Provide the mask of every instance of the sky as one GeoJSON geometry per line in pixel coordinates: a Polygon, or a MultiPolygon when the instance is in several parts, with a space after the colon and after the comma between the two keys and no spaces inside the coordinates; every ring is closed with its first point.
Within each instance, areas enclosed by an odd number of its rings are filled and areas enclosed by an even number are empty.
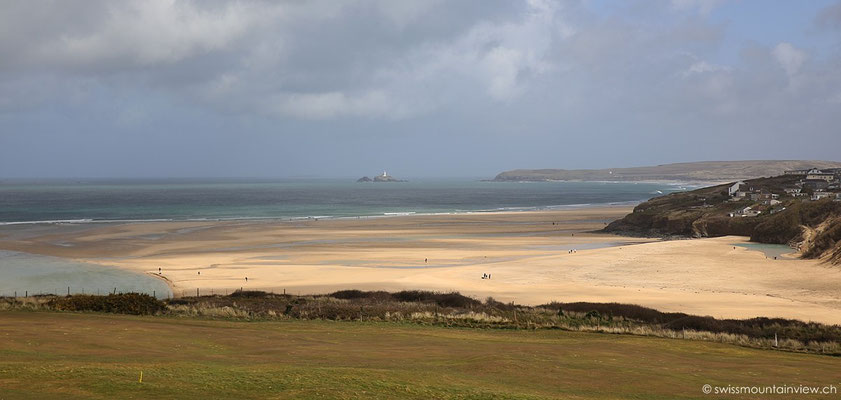
{"type": "Polygon", "coordinates": [[[387,171],[397,177],[491,177],[504,170],[519,168],[610,168],[690,161],[760,159],[816,159],[841,161],[841,0],[722,0],[449,0],[195,1],[30,0],[0,2],[0,178],[125,177],[354,177],[387,171]]]}

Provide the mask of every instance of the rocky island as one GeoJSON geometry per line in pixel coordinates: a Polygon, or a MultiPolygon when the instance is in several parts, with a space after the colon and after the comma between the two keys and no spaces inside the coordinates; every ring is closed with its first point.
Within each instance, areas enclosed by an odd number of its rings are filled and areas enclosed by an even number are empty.
{"type": "Polygon", "coordinates": [[[405,180],[401,180],[388,175],[386,171],[383,171],[383,173],[374,177],[373,179],[367,176],[363,176],[363,177],[358,179],[357,182],[406,182],[405,180]]]}

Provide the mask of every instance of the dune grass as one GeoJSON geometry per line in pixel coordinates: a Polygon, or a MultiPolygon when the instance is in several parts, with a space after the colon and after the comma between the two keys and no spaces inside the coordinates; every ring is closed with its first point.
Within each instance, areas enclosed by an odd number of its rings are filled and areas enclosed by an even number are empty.
{"type": "Polygon", "coordinates": [[[702,385],[819,385],[840,384],[841,358],[757,350],[715,343],[549,330],[485,330],[380,322],[348,322],[313,320],[264,321],[233,321],[151,316],[15,311],[0,311],[0,398],[402,398],[483,398],[648,398],[655,399],[710,398],[701,391],[702,385]],[[143,383],[137,382],[143,370],[143,383]]]}

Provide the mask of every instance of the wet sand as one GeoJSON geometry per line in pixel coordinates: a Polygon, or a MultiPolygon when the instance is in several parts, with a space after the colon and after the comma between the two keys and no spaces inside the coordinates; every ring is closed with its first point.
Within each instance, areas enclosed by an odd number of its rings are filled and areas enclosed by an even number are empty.
{"type": "Polygon", "coordinates": [[[0,249],[72,258],[153,274],[167,280],[175,294],[222,293],[240,289],[296,293],[323,293],[341,289],[386,290],[418,289],[456,291],[481,298],[491,296],[499,300],[533,305],[556,301],[629,302],[668,311],[736,318],[763,316],[841,323],[841,269],[813,261],[766,258],[762,252],[732,245],[748,241],[742,237],[665,241],[589,233],[630,211],[630,207],[604,207],[550,211],[390,217],[334,220],[272,221],[178,222],[34,226],[0,226],[0,249]]]}

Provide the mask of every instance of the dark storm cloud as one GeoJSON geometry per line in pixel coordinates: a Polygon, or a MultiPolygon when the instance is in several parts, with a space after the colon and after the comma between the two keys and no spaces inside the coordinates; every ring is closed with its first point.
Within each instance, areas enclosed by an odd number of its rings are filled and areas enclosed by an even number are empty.
{"type": "MultiPolygon", "coordinates": [[[[239,175],[254,176],[355,174],[383,168],[411,175],[488,175],[505,168],[622,166],[701,159],[748,158],[836,158],[841,141],[837,132],[841,102],[841,59],[833,32],[814,42],[783,40],[766,43],[761,29],[750,32],[754,40],[732,39],[733,31],[747,15],[721,15],[728,2],[703,0],[621,2],[587,1],[355,1],[211,1],[53,1],[3,2],[0,9],[0,176],[79,175],[239,175]],[[731,46],[740,49],[733,57],[723,53],[731,46]]],[[[814,7],[814,23],[822,27],[838,27],[840,4],[814,7]]]]}

